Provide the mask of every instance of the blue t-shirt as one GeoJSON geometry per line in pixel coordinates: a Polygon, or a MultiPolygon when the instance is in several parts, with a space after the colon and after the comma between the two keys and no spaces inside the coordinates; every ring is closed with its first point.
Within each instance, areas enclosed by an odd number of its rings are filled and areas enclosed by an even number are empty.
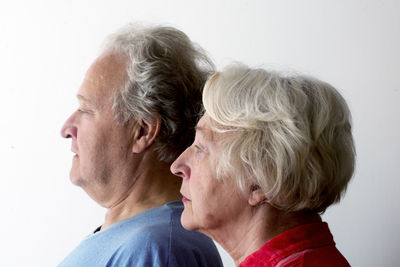
{"type": "Polygon", "coordinates": [[[82,266],[88,267],[113,266],[141,266],[145,267],[166,266],[188,267],[205,266],[223,266],[218,252],[212,240],[200,233],[185,230],[181,225],[180,218],[183,208],[182,202],[176,201],[164,205],[144,212],[119,222],[113,224],[104,230],[93,234],[81,242],[79,246],[60,263],[59,267],[82,266]]]}

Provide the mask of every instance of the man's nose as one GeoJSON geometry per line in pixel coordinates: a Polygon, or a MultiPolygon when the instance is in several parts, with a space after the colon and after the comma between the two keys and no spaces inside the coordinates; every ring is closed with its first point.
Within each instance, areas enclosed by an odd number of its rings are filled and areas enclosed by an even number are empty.
{"type": "Polygon", "coordinates": [[[61,131],[60,133],[63,138],[76,138],[77,134],[77,128],[74,122],[74,117],[75,113],[73,113],[65,122],[61,129],[61,131]]]}

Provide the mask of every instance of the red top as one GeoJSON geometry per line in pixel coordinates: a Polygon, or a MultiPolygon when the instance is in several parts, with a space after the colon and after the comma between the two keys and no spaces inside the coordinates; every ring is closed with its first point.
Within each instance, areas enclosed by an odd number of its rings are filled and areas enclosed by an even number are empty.
{"type": "Polygon", "coordinates": [[[247,257],[238,267],[288,267],[286,266],[318,267],[322,266],[327,267],[331,266],[340,267],[345,267],[350,266],[348,262],[335,246],[335,243],[328,227],[328,224],[324,222],[301,225],[286,231],[265,243],[260,249],[247,257]]]}

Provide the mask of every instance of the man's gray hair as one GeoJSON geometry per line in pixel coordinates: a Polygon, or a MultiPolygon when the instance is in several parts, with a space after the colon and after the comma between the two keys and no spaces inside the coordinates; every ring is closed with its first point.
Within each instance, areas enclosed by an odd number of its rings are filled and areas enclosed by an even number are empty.
{"type": "Polygon", "coordinates": [[[156,140],[155,147],[159,160],[171,163],[194,140],[194,127],[197,122],[201,108],[201,98],[203,85],[207,79],[214,71],[214,65],[199,46],[191,42],[189,38],[183,32],[172,27],[164,26],[146,26],[136,23],[127,25],[108,37],[104,44],[102,53],[112,53],[125,55],[128,57],[127,76],[125,84],[121,89],[116,91],[113,101],[113,109],[119,122],[126,123],[135,118],[151,122],[158,116],[161,120],[161,127],[159,135],[156,140]]]}

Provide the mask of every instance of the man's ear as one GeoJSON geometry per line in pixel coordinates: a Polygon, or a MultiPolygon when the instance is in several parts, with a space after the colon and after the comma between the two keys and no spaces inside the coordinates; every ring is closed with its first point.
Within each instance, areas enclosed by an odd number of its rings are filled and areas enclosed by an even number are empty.
{"type": "Polygon", "coordinates": [[[161,125],[161,120],[159,116],[155,116],[151,122],[141,119],[137,119],[133,129],[132,152],[135,153],[141,153],[153,144],[160,131],[161,125]]]}
{"type": "Polygon", "coordinates": [[[265,203],[267,198],[266,197],[264,193],[258,185],[252,185],[250,189],[250,191],[248,203],[252,206],[257,206],[263,204],[261,203],[265,203]]]}

